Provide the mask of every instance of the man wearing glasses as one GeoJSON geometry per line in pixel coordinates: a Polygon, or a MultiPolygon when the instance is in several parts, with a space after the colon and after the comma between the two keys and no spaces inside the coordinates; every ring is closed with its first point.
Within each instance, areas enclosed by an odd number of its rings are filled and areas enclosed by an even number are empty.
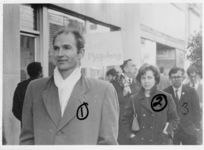
{"type": "Polygon", "coordinates": [[[180,122],[174,134],[173,141],[173,143],[177,145],[181,144],[186,145],[194,145],[198,144],[198,133],[200,132],[201,126],[200,124],[201,116],[199,104],[199,99],[195,89],[192,88],[186,85],[183,85],[184,75],[185,72],[183,68],[175,67],[169,71],[169,78],[171,82],[171,86],[170,86],[164,90],[168,93],[172,95],[172,96],[175,101],[177,107],[177,111],[180,118],[180,122]]]}

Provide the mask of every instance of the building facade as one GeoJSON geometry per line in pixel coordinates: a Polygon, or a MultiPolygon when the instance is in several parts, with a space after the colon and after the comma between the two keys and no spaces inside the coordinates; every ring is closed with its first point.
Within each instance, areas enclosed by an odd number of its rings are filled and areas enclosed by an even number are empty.
{"type": "Polygon", "coordinates": [[[133,58],[138,67],[144,63],[149,63],[164,67],[166,72],[174,65],[185,67],[185,56],[187,43],[188,39],[192,33],[200,30],[202,21],[201,4],[172,3],[156,4],[140,3],[128,4],[108,4],[102,3],[100,4],[4,4],[3,7],[3,118],[3,129],[8,144],[19,144],[20,123],[15,118],[12,113],[12,108],[13,94],[16,87],[17,83],[27,78],[26,67],[31,61],[41,61],[43,68],[43,75],[47,76],[51,75],[54,67],[54,62],[52,56],[52,38],[55,32],[60,28],[67,25],[75,27],[88,36],[94,35],[95,40],[99,40],[102,45],[98,46],[99,52],[92,56],[100,56],[95,58],[95,62],[106,61],[108,55],[116,60],[103,64],[99,64],[98,68],[90,66],[84,66],[84,71],[88,76],[98,78],[104,77],[107,67],[122,63],[123,59],[133,58]],[[104,49],[111,51],[116,49],[115,53],[103,52],[104,49]],[[113,40],[107,44],[107,40],[113,40]],[[100,47],[105,48],[100,50],[100,47]]]}

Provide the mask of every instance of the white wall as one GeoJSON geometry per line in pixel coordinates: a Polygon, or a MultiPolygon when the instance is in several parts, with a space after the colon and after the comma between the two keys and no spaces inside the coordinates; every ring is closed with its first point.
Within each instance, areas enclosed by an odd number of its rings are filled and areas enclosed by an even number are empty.
{"type": "Polygon", "coordinates": [[[3,17],[3,70],[3,120],[5,135],[7,140],[7,144],[18,144],[19,135],[20,131],[20,124],[18,120],[13,116],[12,111],[13,95],[15,88],[17,84],[20,80],[20,34],[19,13],[19,5],[12,5],[4,4],[3,9],[4,16],[3,17]]]}
{"type": "Polygon", "coordinates": [[[121,27],[122,35],[124,58],[125,59],[129,59],[129,58],[133,59],[138,65],[140,62],[140,26],[139,28],[140,22],[140,15],[139,8],[140,4],[130,4],[125,4],[75,4],[56,4],[59,6],[79,13],[93,18],[109,24],[115,25],[121,27]]]}
{"type": "Polygon", "coordinates": [[[143,24],[154,29],[155,30],[171,36],[178,39],[185,40],[185,11],[182,10],[169,3],[170,4],[167,3],[163,4],[144,4],[140,5],[141,23],[142,24],[143,24]]]}

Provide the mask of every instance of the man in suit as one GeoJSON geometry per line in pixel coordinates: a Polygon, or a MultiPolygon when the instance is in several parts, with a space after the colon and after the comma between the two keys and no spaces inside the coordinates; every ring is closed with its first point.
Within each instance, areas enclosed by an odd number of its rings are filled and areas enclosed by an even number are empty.
{"type": "Polygon", "coordinates": [[[24,106],[23,109],[23,122],[22,131],[20,137],[20,144],[53,145],[62,145],[79,144],[77,145],[86,144],[86,145],[93,144],[117,144],[119,109],[117,95],[113,86],[107,82],[88,78],[81,74],[81,67],[80,69],[81,59],[84,54],[84,40],[82,36],[78,31],[68,28],[63,28],[54,36],[53,40],[54,58],[55,56],[56,66],[53,76],[35,81],[30,84],[26,93],[24,106]]]}
{"type": "Polygon", "coordinates": [[[121,145],[129,145],[130,143],[130,134],[131,134],[129,129],[132,123],[125,121],[129,119],[126,119],[125,117],[127,112],[129,112],[129,108],[128,106],[131,100],[131,96],[135,94],[139,91],[140,87],[136,81],[137,69],[132,59],[129,59],[125,60],[121,67],[123,74],[119,76],[118,82],[112,82],[117,92],[118,96],[119,103],[120,109],[119,124],[118,143],[121,145]]]}
{"type": "Polygon", "coordinates": [[[31,63],[27,66],[27,72],[29,76],[29,79],[23,81],[19,83],[18,84],[15,90],[13,98],[13,104],[12,111],[14,115],[21,123],[22,126],[22,112],[24,100],[25,95],[27,88],[28,85],[31,81],[36,79],[42,77],[42,67],[40,62],[33,62],[31,63]]]}
{"type": "Polygon", "coordinates": [[[184,68],[174,67],[169,72],[169,77],[172,84],[172,85],[165,89],[164,91],[171,94],[175,101],[177,107],[177,111],[180,118],[180,122],[176,131],[173,139],[173,143],[179,145],[179,144],[190,145],[196,145],[198,140],[197,137],[201,127],[200,128],[201,112],[200,114],[199,100],[198,96],[195,90],[187,85],[183,85],[184,75],[184,68]]]}

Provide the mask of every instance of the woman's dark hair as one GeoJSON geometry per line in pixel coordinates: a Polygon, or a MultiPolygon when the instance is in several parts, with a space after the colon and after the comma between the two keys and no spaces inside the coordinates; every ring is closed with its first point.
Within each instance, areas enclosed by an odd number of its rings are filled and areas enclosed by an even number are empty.
{"type": "Polygon", "coordinates": [[[160,75],[159,71],[155,66],[147,64],[145,64],[141,66],[139,70],[136,78],[141,85],[141,76],[145,74],[146,72],[150,70],[151,71],[152,71],[155,78],[156,83],[157,85],[160,81],[160,75]]]}

